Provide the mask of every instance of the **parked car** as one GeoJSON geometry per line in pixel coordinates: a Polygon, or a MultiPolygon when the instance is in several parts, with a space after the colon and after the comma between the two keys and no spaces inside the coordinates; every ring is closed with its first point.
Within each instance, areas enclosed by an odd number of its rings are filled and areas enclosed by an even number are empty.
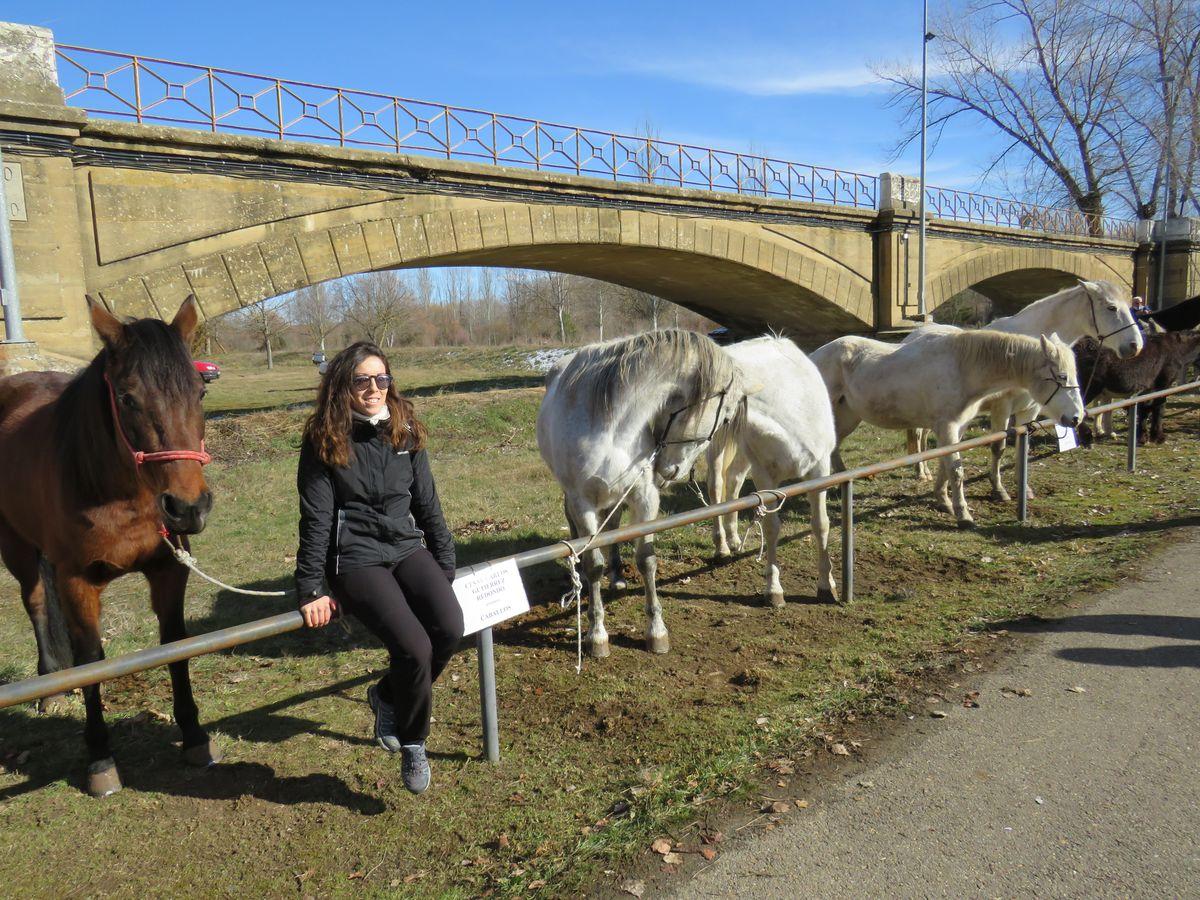
{"type": "Polygon", "coordinates": [[[194,360],[193,365],[206,384],[214,381],[220,377],[220,369],[215,363],[204,361],[194,360]]]}
{"type": "Polygon", "coordinates": [[[313,354],[311,359],[313,364],[318,366],[326,362],[326,354],[322,351],[318,351],[313,354]]]}

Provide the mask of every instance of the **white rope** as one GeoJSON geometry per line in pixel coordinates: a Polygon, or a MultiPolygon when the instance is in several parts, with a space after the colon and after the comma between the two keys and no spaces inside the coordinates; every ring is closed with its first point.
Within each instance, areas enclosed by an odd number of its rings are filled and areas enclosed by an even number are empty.
{"type": "Polygon", "coordinates": [[[282,597],[293,593],[293,591],[263,591],[243,589],[225,583],[207,574],[198,568],[198,560],[182,547],[177,547],[164,535],[161,540],[169,547],[177,561],[207,581],[221,588],[240,594],[252,596],[259,596],[282,597]]]}
{"type": "MultiPolygon", "coordinates": [[[[566,609],[573,602],[576,609],[577,652],[576,675],[582,674],[582,626],[581,607],[582,583],[578,570],[578,564],[582,555],[590,549],[594,540],[604,529],[614,514],[620,510],[626,499],[639,482],[635,478],[598,527],[588,538],[583,547],[576,551],[568,540],[559,541],[571,551],[568,560],[572,588],[560,596],[560,608],[566,609]]],[[[652,466],[659,451],[657,446],[644,461],[632,463],[617,480],[618,481],[637,466],[652,466]]]]}
{"type": "Polygon", "coordinates": [[[783,507],[788,497],[782,492],[771,488],[754,492],[761,502],[754,508],[754,520],[750,528],[757,528],[760,546],[757,556],[758,563],[762,561],[765,549],[765,535],[762,522],[767,515],[778,513],[783,507]],[[773,508],[767,506],[767,494],[771,495],[777,502],[773,508]]]}

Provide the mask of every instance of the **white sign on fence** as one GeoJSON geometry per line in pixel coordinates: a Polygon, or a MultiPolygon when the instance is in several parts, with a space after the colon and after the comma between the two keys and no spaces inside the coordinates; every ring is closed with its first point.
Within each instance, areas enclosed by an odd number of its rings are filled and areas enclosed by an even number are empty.
{"type": "Polygon", "coordinates": [[[1059,425],[1055,425],[1059,451],[1062,452],[1074,449],[1078,446],[1077,442],[1075,429],[1066,427],[1059,425]]]}
{"type": "Polygon", "coordinates": [[[464,635],[469,635],[497,624],[529,610],[529,602],[515,561],[511,558],[494,564],[483,564],[471,568],[469,572],[456,577],[453,588],[464,616],[464,635]]]}

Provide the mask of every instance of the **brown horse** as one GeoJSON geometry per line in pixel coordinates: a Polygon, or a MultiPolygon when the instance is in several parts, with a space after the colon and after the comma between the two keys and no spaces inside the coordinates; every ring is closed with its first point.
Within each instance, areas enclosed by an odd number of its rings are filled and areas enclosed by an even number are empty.
{"type": "MultiPolygon", "coordinates": [[[[203,384],[190,359],[188,346],[198,320],[194,297],[186,299],[170,325],[156,319],[122,322],[89,296],[90,319],[104,346],[90,365],[74,378],[57,373],[27,372],[0,379],[0,556],[19,584],[37,641],[39,674],[103,659],[99,626],[101,594],[110,581],[133,571],[146,576],[163,643],[186,637],[183,613],[188,570],[176,561],[162,538],[173,533],[186,547],[186,535],[201,532],[213,501],[200,468],[209,458],[203,447],[203,384]]],[[[110,795],[122,787],[103,718],[99,684],[85,688],[88,791],[94,796],[110,795]]],[[[186,661],[170,664],[175,719],[182,731],[185,760],[203,766],[219,761],[219,754],[199,723],[186,661]]]]}

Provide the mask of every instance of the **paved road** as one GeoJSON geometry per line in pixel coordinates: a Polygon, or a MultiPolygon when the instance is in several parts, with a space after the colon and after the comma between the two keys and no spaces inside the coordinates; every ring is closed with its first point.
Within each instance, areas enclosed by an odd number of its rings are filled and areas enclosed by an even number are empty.
{"type": "Polygon", "coordinates": [[[734,847],[681,888],[683,897],[1013,897],[1200,897],[1200,572],[1200,532],[1165,551],[1145,579],[1113,590],[1069,613],[1016,654],[960,689],[980,689],[980,709],[945,705],[947,719],[915,718],[912,736],[892,745],[886,759],[851,774],[809,809],[789,815],[777,829],[734,847]],[[1029,688],[1031,697],[1002,696],[1001,688],[1029,688]]]}

